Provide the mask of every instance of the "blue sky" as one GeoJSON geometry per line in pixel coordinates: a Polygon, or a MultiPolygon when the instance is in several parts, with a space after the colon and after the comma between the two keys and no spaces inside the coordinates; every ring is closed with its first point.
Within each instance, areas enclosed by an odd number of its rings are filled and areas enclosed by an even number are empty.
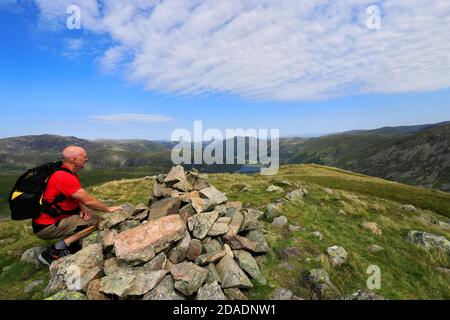
{"type": "Polygon", "coordinates": [[[429,123],[450,120],[450,77],[449,36],[439,30],[448,30],[450,7],[431,0],[425,8],[413,8],[403,1],[392,7],[380,2],[382,28],[376,31],[365,30],[366,8],[361,2],[349,1],[349,8],[320,0],[322,7],[296,8],[297,1],[280,1],[273,9],[274,1],[263,1],[266,8],[249,0],[244,7],[238,2],[218,10],[207,1],[148,1],[146,6],[141,8],[143,1],[130,0],[125,8],[113,2],[92,0],[70,1],[81,8],[81,30],[70,30],[65,27],[68,1],[6,0],[0,7],[0,99],[2,114],[0,118],[0,137],[47,133],[88,138],[122,138],[169,139],[172,131],[178,128],[193,129],[194,120],[202,120],[205,128],[280,129],[281,136],[309,136],[356,129],[429,123]],[[414,21],[430,17],[441,19],[436,25],[415,25],[414,21]],[[409,16],[409,30],[402,30],[405,9],[409,16]],[[297,8],[299,16],[289,17],[297,8]]]}

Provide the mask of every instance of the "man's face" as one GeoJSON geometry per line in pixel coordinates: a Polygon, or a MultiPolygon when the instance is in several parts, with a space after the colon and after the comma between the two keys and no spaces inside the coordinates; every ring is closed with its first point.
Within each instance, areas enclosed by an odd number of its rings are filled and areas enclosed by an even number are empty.
{"type": "Polygon", "coordinates": [[[75,165],[80,168],[84,168],[89,159],[86,152],[83,152],[80,156],[75,159],[75,165]]]}

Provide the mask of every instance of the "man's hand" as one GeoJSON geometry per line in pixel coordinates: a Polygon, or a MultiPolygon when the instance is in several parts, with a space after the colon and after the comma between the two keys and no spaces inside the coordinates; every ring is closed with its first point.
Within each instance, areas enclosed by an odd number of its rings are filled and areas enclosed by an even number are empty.
{"type": "Polygon", "coordinates": [[[88,221],[92,218],[92,210],[84,206],[81,206],[80,216],[83,220],[88,221]]]}
{"type": "Polygon", "coordinates": [[[110,213],[112,213],[116,211],[124,209],[121,207],[123,206],[115,206],[113,207],[109,207],[107,212],[110,213]]]}

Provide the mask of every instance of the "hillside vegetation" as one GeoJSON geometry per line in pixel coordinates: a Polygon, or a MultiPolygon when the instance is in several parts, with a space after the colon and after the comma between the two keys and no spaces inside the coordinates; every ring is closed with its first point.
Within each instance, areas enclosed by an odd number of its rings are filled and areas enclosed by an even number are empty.
{"type": "MultiPolygon", "coordinates": [[[[267,285],[257,285],[246,294],[252,299],[268,299],[275,288],[283,287],[292,290],[295,295],[308,299],[308,294],[301,280],[303,272],[315,268],[323,268],[329,272],[331,280],[343,295],[350,294],[360,289],[366,289],[367,268],[373,264],[381,269],[381,288],[375,292],[388,299],[450,299],[450,275],[444,271],[450,269],[450,255],[434,250],[426,251],[406,241],[406,236],[409,230],[425,231],[450,238],[450,230],[444,228],[450,217],[450,194],[438,191],[409,186],[319,165],[287,165],[281,167],[277,176],[226,174],[209,174],[210,181],[232,201],[240,201],[246,206],[257,207],[264,211],[266,205],[284,197],[287,192],[299,188],[307,189],[308,195],[299,200],[287,202],[281,209],[281,214],[287,217],[290,225],[298,227],[296,231],[289,231],[287,225],[280,228],[272,226],[270,220],[264,220],[263,224],[271,249],[261,270],[267,280],[267,285]],[[348,253],[347,262],[337,268],[331,265],[325,252],[327,248],[334,245],[343,246],[348,253]],[[298,255],[288,259],[281,257],[282,249],[296,247],[300,250],[298,255]],[[383,232],[377,236],[362,226],[366,222],[375,222],[383,232]],[[283,188],[284,192],[266,192],[268,185],[275,185],[283,188]],[[372,252],[367,248],[374,244],[384,247],[384,251],[372,252]],[[410,211],[401,206],[406,204],[414,205],[415,209],[410,211]],[[321,232],[322,240],[312,232],[321,232]],[[342,209],[346,214],[338,214],[342,209]]],[[[40,299],[44,297],[42,293],[48,279],[48,271],[18,262],[23,251],[30,247],[44,244],[33,236],[28,222],[0,221],[0,299],[40,299]],[[30,293],[24,293],[24,288],[37,278],[44,281],[30,293]]],[[[146,178],[112,181],[90,187],[91,192],[111,204],[129,202],[133,204],[146,203],[153,186],[153,178],[146,178]]]]}

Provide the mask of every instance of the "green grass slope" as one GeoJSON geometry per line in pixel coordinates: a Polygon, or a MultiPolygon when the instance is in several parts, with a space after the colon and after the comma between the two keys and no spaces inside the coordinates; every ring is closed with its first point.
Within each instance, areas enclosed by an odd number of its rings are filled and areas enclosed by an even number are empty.
{"type": "MultiPolygon", "coordinates": [[[[211,182],[232,201],[241,201],[244,205],[263,209],[267,204],[284,197],[286,193],[300,186],[307,189],[309,194],[303,200],[287,203],[281,211],[288,219],[290,224],[302,226],[305,230],[291,232],[285,227],[278,229],[272,227],[269,221],[262,221],[271,250],[262,269],[268,285],[257,285],[247,293],[250,299],[267,299],[275,288],[284,287],[293,291],[298,297],[309,298],[302,285],[300,279],[303,272],[312,268],[325,268],[330,274],[331,280],[344,295],[366,288],[367,268],[372,265],[378,265],[381,271],[381,289],[375,292],[389,299],[450,299],[450,287],[449,274],[438,271],[438,267],[450,267],[450,256],[434,251],[426,251],[407,242],[405,238],[409,230],[422,230],[442,235],[450,239],[450,232],[437,225],[424,223],[420,216],[427,216],[439,221],[447,221],[450,216],[450,194],[438,191],[418,188],[318,165],[287,165],[281,167],[277,176],[270,176],[227,174],[209,174],[211,182]],[[325,253],[326,248],[334,245],[344,246],[349,255],[347,263],[339,267],[331,267],[325,253]],[[280,258],[280,250],[286,247],[298,247],[301,255],[287,260],[280,258]],[[363,222],[377,222],[382,230],[382,235],[376,236],[363,227],[363,222]],[[271,183],[283,187],[285,192],[271,193],[264,191],[271,183]],[[373,243],[385,248],[384,252],[372,253],[366,248],[373,243]],[[399,207],[403,204],[413,204],[418,210],[409,213],[399,207]],[[315,231],[322,232],[324,239],[320,240],[311,233],[315,231]],[[346,216],[336,215],[341,208],[347,212],[346,216]],[[282,181],[288,181],[292,186],[287,185],[282,181]],[[242,192],[245,187],[248,191],[242,192]]],[[[0,221],[0,299],[41,299],[43,284],[31,293],[24,293],[24,288],[34,279],[48,280],[47,272],[18,262],[23,250],[43,243],[33,236],[27,222],[0,221]]],[[[111,203],[118,204],[126,201],[135,204],[146,202],[153,185],[152,179],[137,179],[108,182],[88,188],[97,196],[111,203]]]]}

